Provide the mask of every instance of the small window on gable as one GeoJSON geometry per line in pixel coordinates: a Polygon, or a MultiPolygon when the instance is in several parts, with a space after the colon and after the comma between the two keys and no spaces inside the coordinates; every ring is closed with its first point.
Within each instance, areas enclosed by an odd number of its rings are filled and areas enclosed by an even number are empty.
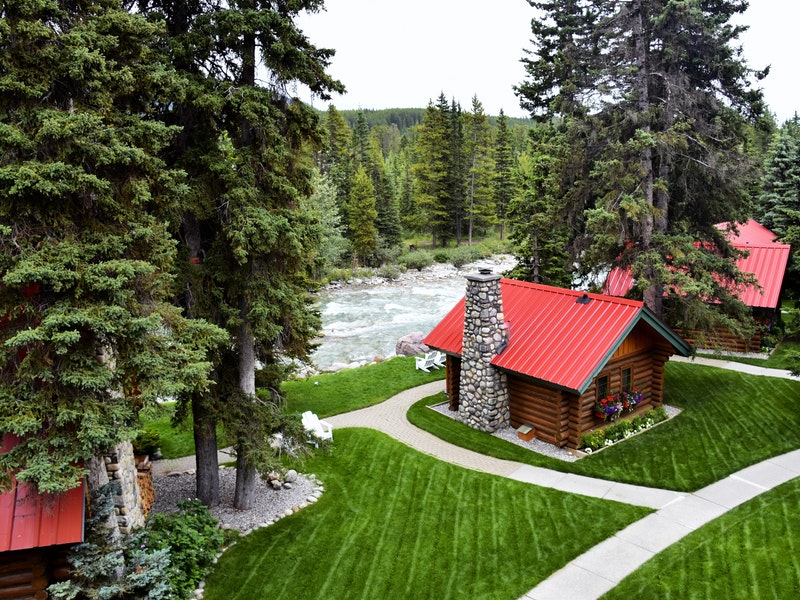
{"type": "Polygon", "coordinates": [[[632,372],[632,368],[627,368],[622,370],[622,376],[621,380],[622,386],[622,391],[629,391],[633,388],[632,372]]]}
{"type": "Polygon", "coordinates": [[[597,389],[597,399],[599,400],[604,398],[608,396],[609,392],[609,377],[607,376],[597,377],[596,383],[597,389]]]}

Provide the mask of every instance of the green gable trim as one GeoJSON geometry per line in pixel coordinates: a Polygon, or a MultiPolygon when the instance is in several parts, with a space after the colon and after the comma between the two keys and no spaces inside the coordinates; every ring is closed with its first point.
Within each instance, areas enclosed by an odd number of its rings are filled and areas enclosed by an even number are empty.
{"type": "Polygon", "coordinates": [[[607,364],[625,340],[631,334],[633,330],[640,321],[643,321],[649,325],[669,343],[673,346],[678,354],[685,357],[691,355],[692,349],[686,341],[676,334],[653,313],[648,308],[643,306],[621,334],[579,389],[574,391],[579,395],[582,395],[607,364]]]}

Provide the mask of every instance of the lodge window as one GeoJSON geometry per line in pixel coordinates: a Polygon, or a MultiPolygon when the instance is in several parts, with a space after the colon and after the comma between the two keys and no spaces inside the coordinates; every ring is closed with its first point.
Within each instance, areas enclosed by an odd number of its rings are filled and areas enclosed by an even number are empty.
{"type": "Polygon", "coordinates": [[[622,370],[621,379],[622,391],[629,391],[633,388],[632,372],[632,368],[627,368],[622,370]]]}
{"type": "Polygon", "coordinates": [[[597,399],[599,400],[608,396],[609,390],[609,377],[607,376],[597,377],[597,399]]]}

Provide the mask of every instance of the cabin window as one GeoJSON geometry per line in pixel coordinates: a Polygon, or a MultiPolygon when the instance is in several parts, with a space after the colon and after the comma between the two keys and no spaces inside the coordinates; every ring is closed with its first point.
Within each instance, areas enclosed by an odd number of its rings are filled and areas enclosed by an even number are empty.
{"type": "Polygon", "coordinates": [[[608,396],[609,392],[609,377],[607,376],[597,377],[597,399],[599,400],[604,398],[608,396]]]}
{"type": "Polygon", "coordinates": [[[632,368],[627,368],[622,370],[621,382],[622,384],[622,391],[629,391],[633,388],[632,372],[632,368]]]}

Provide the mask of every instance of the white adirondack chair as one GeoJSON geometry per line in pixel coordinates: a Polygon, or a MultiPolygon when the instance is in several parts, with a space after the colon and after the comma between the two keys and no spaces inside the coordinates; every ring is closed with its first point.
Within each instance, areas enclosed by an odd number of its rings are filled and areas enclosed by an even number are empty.
{"type": "Polygon", "coordinates": [[[416,369],[428,372],[432,367],[437,369],[443,366],[444,354],[437,351],[427,352],[424,356],[419,356],[415,358],[415,365],[416,369]]]}
{"type": "Polygon", "coordinates": [[[326,421],[319,419],[317,415],[310,411],[307,411],[302,414],[302,423],[305,429],[311,433],[316,437],[323,440],[327,439],[332,440],[333,436],[332,426],[326,421]]]}

